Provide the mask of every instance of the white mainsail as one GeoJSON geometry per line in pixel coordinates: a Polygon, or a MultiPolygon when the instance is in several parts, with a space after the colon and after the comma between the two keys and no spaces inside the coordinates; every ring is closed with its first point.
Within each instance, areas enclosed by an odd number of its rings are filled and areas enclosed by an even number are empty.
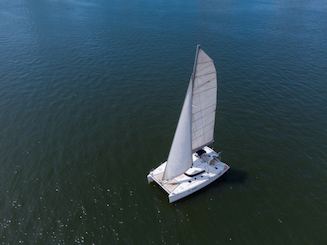
{"type": "Polygon", "coordinates": [[[215,120],[217,83],[216,71],[213,61],[198,45],[192,74],[177,127],[175,133],[174,137],[163,176],[163,180],[169,180],[183,173],[192,166],[192,151],[196,151],[204,146],[213,142],[213,137],[215,120]]]}
{"type": "Polygon", "coordinates": [[[182,110],[175,133],[173,141],[168,158],[166,166],[163,177],[163,179],[168,180],[173,178],[183,173],[192,166],[192,125],[191,127],[192,119],[192,81],[190,81],[187,91],[182,110]]]}
{"type": "Polygon", "coordinates": [[[217,78],[216,71],[213,60],[198,46],[197,58],[196,58],[194,71],[193,76],[194,76],[192,100],[192,148],[193,152],[214,141],[214,135],[215,115],[216,111],[217,91],[217,78]]]}

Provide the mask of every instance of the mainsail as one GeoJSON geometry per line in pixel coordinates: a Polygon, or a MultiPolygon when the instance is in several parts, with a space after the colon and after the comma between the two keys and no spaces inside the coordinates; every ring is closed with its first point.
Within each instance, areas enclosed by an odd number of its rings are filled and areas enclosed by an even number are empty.
{"type": "Polygon", "coordinates": [[[183,173],[192,166],[192,151],[195,151],[213,142],[213,137],[215,120],[217,85],[217,80],[215,67],[213,61],[198,45],[192,74],[184,102],[183,106],[170,151],[163,177],[164,180],[169,180],[183,173]]]}
{"type": "Polygon", "coordinates": [[[217,95],[217,78],[216,71],[213,60],[198,46],[197,51],[197,57],[195,61],[195,67],[192,75],[194,76],[193,81],[192,108],[192,148],[193,152],[214,141],[214,131],[217,95]]]}

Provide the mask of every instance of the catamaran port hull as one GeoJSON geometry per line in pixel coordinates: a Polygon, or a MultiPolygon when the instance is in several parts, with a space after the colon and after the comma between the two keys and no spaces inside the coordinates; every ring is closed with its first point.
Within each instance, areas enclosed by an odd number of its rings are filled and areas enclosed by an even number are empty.
{"type": "Polygon", "coordinates": [[[198,152],[192,154],[193,162],[193,166],[184,173],[170,180],[163,180],[163,176],[167,161],[163,163],[155,169],[150,172],[147,177],[149,183],[154,181],[168,193],[169,202],[171,203],[183,198],[201,189],[214,181],[223,175],[230,167],[226,164],[220,161],[219,154],[212,149],[206,146],[202,149],[205,153],[204,153],[199,156],[198,152]]]}

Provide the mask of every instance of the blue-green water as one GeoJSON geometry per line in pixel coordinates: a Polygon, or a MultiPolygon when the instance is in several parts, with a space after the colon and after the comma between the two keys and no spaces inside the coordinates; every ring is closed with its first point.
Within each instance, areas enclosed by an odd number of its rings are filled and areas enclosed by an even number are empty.
{"type": "Polygon", "coordinates": [[[2,0],[0,7],[0,243],[5,244],[275,244],[327,244],[327,2],[322,0],[309,1],[207,0],[170,1],[38,0],[2,0]],[[146,174],[167,157],[192,68],[195,48],[198,42],[216,62],[219,79],[219,108],[217,114],[214,148],[223,151],[223,160],[231,165],[231,169],[224,178],[192,196],[174,204],[168,204],[167,195],[155,185],[147,185],[146,174]]]}

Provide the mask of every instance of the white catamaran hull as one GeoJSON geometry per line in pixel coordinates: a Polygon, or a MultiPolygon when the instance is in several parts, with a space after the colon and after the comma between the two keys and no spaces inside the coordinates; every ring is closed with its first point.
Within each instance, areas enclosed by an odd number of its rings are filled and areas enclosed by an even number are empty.
{"type": "Polygon", "coordinates": [[[193,163],[192,167],[182,174],[168,181],[162,179],[167,162],[162,163],[161,165],[149,173],[147,177],[149,183],[154,181],[160,186],[168,193],[169,201],[170,203],[174,202],[191,194],[201,189],[206,186],[220,177],[229,169],[228,165],[220,161],[217,153],[212,149],[206,146],[202,150],[206,152],[200,156],[196,153],[192,153],[193,163]]]}

